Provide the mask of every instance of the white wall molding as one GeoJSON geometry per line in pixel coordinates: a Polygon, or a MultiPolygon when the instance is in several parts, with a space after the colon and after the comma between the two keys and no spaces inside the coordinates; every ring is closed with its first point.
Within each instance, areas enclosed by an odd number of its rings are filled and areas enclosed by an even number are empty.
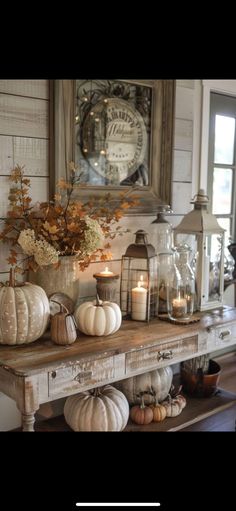
{"type": "Polygon", "coordinates": [[[195,80],[194,95],[194,103],[193,107],[194,113],[193,120],[194,118],[193,127],[193,142],[192,165],[192,197],[198,192],[200,183],[200,167],[201,145],[201,135],[202,113],[201,105],[202,95],[202,84],[201,80],[195,80]]]}
{"type": "Polygon", "coordinates": [[[216,92],[236,96],[236,80],[202,80],[202,102],[201,100],[202,107],[201,140],[200,173],[200,177],[199,184],[201,188],[207,189],[208,156],[209,132],[210,99],[210,92],[216,92]]]}

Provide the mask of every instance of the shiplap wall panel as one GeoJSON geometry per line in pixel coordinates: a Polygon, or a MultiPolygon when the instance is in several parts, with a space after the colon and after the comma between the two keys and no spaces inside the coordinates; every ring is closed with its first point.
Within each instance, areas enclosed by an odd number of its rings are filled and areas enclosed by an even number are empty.
{"type": "Polygon", "coordinates": [[[25,175],[34,176],[49,176],[49,141],[45,139],[30,138],[20,137],[13,137],[13,144],[14,164],[24,165],[24,171],[25,175]]]}
{"type": "Polygon", "coordinates": [[[176,118],[188,120],[193,120],[193,111],[194,103],[193,105],[194,94],[194,90],[192,89],[181,87],[177,87],[176,90],[176,109],[175,114],[176,118]]]}
{"type": "Polygon", "coordinates": [[[173,192],[173,201],[172,208],[175,214],[178,214],[183,215],[187,213],[192,210],[192,206],[190,203],[192,196],[192,187],[191,183],[175,182],[174,182],[172,186],[173,192]]]}
{"type": "Polygon", "coordinates": [[[8,197],[11,184],[10,186],[10,184],[8,176],[0,176],[0,192],[1,196],[0,205],[0,217],[4,217],[6,216],[9,205],[8,197]]]}
{"type": "MultiPolygon", "coordinates": [[[[43,178],[31,177],[31,185],[30,196],[32,199],[32,205],[39,201],[39,202],[47,200],[49,193],[49,182],[48,178],[41,177],[43,178]]],[[[8,196],[11,186],[15,186],[9,180],[8,176],[0,176],[0,188],[1,192],[0,211],[0,217],[6,217],[9,206],[8,196]]]]}
{"type": "Polygon", "coordinates": [[[0,175],[8,175],[13,167],[13,141],[11,136],[0,136],[0,175]]]}
{"type": "MultiPolygon", "coordinates": [[[[48,80],[0,80],[0,216],[5,215],[8,208],[8,196],[10,184],[8,175],[15,164],[18,163],[26,166],[26,172],[37,177],[31,177],[32,189],[32,197],[34,201],[48,200],[48,168],[49,164],[48,151],[49,123],[49,104],[48,99],[49,85],[48,80]],[[46,176],[40,178],[36,176],[46,176]],[[18,138],[21,136],[26,138],[18,138]]],[[[0,393],[0,431],[10,430],[21,425],[21,417],[13,400],[0,393]]],[[[4,282],[9,280],[8,266],[6,261],[9,251],[9,246],[0,242],[0,281],[4,282]]]]}
{"type": "Polygon", "coordinates": [[[195,84],[195,80],[176,80],[176,86],[178,87],[182,87],[187,88],[194,89],[195,84]]]}
{"type": "Polygon", "coordinates": [[[0,271],[0,282],[4,283],[8,281],[9,281],[9,272],[5,272],[5,273],[0,271]]]}
{"type": "Polygon", "coordinates": [[[37,203],[38,202],[42,202],[47,200],[49,195],[49,179],[45,177],[32,177],[30,181],[31,181],[31,186],[30,195],[32,199],[32,205],[37,203]]]}
{"type": "MultiPolygon", "coordinates": [[[[9,268],[8,264],[6,260],[9,254],[9,245],[4,243],[1,240],[0,259],[0,272],[9,272],[9,268]]],[[[2,280],[1,274],[0,276],[0,280],[2,280]]],[[[0,227],[1,229],[1,225],[0,223],[0,227]]]]}
{"type": "Polygon", "coordinates": [[[193,143],[193,122],[189,120],[177,119],[175,121],[175,128],[174,145],[174,149],[184,150],[188,151],[186,150],[192,151],[193,143]]]}
{"type": "Polygon", "coordinates": [[[192,181],[192,152],[190,151],[176,150],[174,151],[173,168],[173,181],[177,181],[190,182],[192,181]]]}
{"type": "Polygon", "coordinates": [[[48,101],[5,94],[0,94],[0,135],[7,135],[24,136],[42,138],[49,138],[49,125],[48,121],[49,117],[48,108],[48,101]]]}
{"type": "Polygon", "coordinates": [[[49,99],[49,85],[48,80],[0,80],[0,92],[4,93],[29,97],[45,99],[49,99]]]}

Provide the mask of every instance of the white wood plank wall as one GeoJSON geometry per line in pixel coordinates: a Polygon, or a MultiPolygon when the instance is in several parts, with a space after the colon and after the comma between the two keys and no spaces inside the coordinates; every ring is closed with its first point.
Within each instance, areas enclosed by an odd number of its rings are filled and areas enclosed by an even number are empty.
{"type": "MultiPolygon", "coordinates": [[[[0,80],[0,217],[6,216],[8,205],[9,182],[8,177],[12,168],[17,164],[25,166],[25,174],[31,177],[32,195],[33,200],[47,200],[49,187],[49,158],[48,154],[49,140],[49,80],[0,80]]],[[[13,400],[0,393],[0,431],[8,430],[20,426],[21,420],[19,412],[13,400]]],[[[0,244],[0,281],[5,281],[9,277],[6,259],[8,255],[8,246],[0,244]]]]}
{"type": "MultiPolygon", "coordinates": [[[[7,197],[9,188],[8,177],[11,169],[16,163],[25,165],[26,174],[31,177],[32,191],[32,196],[35,201],[48,199],[49,161],[48,155],[49,139],[49,84],[47,80],[0,80],[0,216],[6,215],[8,203],[7,197]]],[[[185,213],[192,208],[189,204],[191,198],[193,131],[193,112],[194,80],[178,80],[176,92],[176,113],[173,182],[172,207],[175,214],[168,219],[173,225],[177,225],[185,213]]],[[[120,273],[120,267],[121,257],[129,243],[134,240],[134,232],[141,228],[146,230],[149,234],[149,240],[155,247],[155,225],[151,225],[154,217],[146,216],[140,217],[130,216],[122,220],[122,225],[132,231],[118,238],[112,242],[112,248],[114,260],[108,264],[112,271],[120,273]]],[[[0,394],[0,409],[5,409],[5,413],[0,415],[0,430],[12,429],[20,424],[20,417],[13,401],[0,394]]],[[[94,273],[105,267],[105,263],[94,263],[81,275],[80,296],[81,301],[91,298],[95,295],[96,282],[93,277],[94,273]]],[[[6,259],[7,255],[7,247],[0,245],[0,280],[2,281],[8,278],[6,259]]],[[[119,293],[119,281],[117,287],[117,298],[119,293]]],[[[49,416],[53,405],[49,405],[49,416]]]]}
{"type": "MultiPolygon", "coordinates": [[[[49,147],[49,84],[48,80],[0,80],[0,200],[0,217],[6,216],[8,205],[9,181],[8,177],[12,168],[17,164],[25,166],[25,175],[31,176],[32,196],[33,200],[47,200],[49,187],[49,157],[48,153],[49,147]]],[[[8,267],[6,260],[8,251],[6,246],[0,246],[0,280],[5,281],[8,277],[8,267]]]]}

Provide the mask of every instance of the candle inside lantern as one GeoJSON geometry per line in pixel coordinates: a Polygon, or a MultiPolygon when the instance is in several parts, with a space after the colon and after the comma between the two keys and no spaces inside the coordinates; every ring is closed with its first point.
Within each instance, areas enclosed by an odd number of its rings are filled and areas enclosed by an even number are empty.
{"type": "Polygon", "coordinates": [[[172,316],[176,318],[180,318],[187,314],[187,301],[185,298],[181,298],[179,297],[172,300],[172,316]]]}
{"type": "Polygon", "coordinates": [[[131,301],[132,309],[131,316],[133,320],[137,320],[144,321],[146,320],[147,312],[147,289],[142,286],[146,284],[143,281],[143,277],[141,274],[140,279],[140,281],[138,281],[137,286],[131,290],[131,301]]]}

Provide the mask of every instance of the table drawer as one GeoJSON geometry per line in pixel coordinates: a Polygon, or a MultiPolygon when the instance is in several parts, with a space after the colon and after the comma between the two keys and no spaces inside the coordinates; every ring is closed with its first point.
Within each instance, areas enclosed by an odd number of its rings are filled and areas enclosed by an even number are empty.
{"type": "Polygon", "coordinates": [[[215,337],[214,342],[215,340],[215,346],[219,347],[219,346],[223,348],[224,347],[231,344],[231,343],[234,344],[236,339],[236,324],[228,324],[230,325],[225,325],[221,327],[215,329],[215,337]]]}
{"type": "Polygon", "coordinates": [[[82,391],[86,387],[91,386],[97,383],[101,383],[101,385],[108,380],[114,378],[114,357],[106,357],[106,358],[85,362],[78,363],[65,368],[50,372],[48,374],[49,383],[48,384],[49,396],[54,396],[64,394],[66,395],[74,391],[82,391]]]}
{"type": "Polygon", "coordinates": [[[131,352],[126,355],[126,374],[131,373],[140,369],[148,369],[156,366],[165,360],[168,365],[168,360],[173,361],[177,361],[184,357],[192,354],[196,354],[198,350],[198,336],[196,335],[185,339],[181,339],[174,341],[157,345],[153,347],[138,350],[134,352],[131,352]]]}

